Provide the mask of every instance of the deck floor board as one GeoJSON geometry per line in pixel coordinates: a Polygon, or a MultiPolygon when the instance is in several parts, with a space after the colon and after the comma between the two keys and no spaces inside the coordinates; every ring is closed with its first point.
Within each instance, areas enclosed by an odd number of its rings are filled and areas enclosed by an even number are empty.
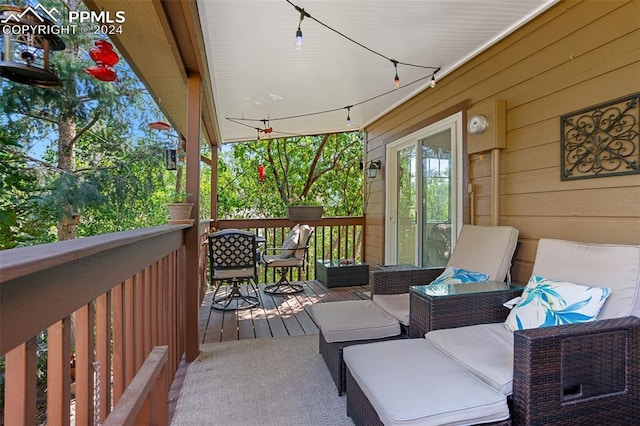
{"type": "Polygon", "coordinates": [[[212,290],[207,293],[201,306],[199,328],[202,343],[209,343],[256,338],[281,337],[300,335],[313,335],[319,332],[310,312],[310,305],[327,301],[356,300],[360,298],[355,291],[368,291],[368,286],[343,287],[328,289],[318,281],[304,281],[304,291],[297,294],[284,296],[268,295],[263,292],[264,284],[259,285],[259,290],[261,303],[256,308],[233,311],[223,311],[211,309],[212,297],[212,290]]]}

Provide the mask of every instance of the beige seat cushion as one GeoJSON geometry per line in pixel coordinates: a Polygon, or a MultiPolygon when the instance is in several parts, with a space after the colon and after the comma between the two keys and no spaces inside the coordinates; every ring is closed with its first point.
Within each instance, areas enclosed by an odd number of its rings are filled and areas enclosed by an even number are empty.
{"type": "Polygon", "coordinates": [[[426,333],[425,338],[439,350],[460,364],[488,385],[505,395],[511,395],[513,386],[513,333],[505,328],[501,321],[500,323],[483,324],[449,329],[434,330],[426,333]]]}
{"type": "Polygon", "coordinates": [[[369,300],[358,300],[354,301],[343,301],[314,304],[311,308],[313,318],[320,329],[325,339],[329,343],[383,338],[400,335],[400,327],[398,321],[391,317],[369,300]]]}
{"type": "Polygon", "coordinates": [[[349,370],[385,425],[465,425],[491,422],[507,419],[509,414],[506,398],[503,394],[488,386],[452,360],[441,353],[424,339],[403,339],[350,346],[344,349],[344,360],[349,370]]]}
{"type": "Polygon", "coordinates": [[[595,244],[549,239],[539,239],[538,246],[533,270],[533,274],[549,279],[596,287],[607,287],[611,289],[611,293],[599,313],[597,319],[606,319],[632,315],[640,317],[640,246],[608,244],[595,244]]]}
{"type": "Polygon", "coordinates": [[[239,268],[235,269],[218,269],[214,270],[213,279],[220,280],[237,278],[241,279],[242,278],[246,278],[253,277],[255,272],[253,268],[239,268]]]}
{"type": "Polygon", "coordinates": [[[489,280],[505,281],[517,243],[519,233],[517,229],[509,226],[498,226],[464,225],[461,231],[456,244],[447,265],[465,269],[469,271],[485,273],[489,275],[489,280]]]}
{"type": "Polygon", "coordinates": [[[410,293],[402,293],[400,294],[383,295],[373,294],[373,302],[388,314],[404,325],[409,326],[410,312],[410,293]]]}
{"type": "Polygon", "coordinates": [[[271,267],[294,267],[298,266],[300,267],[304,265],[302,259],[298,259],[295,257],[291,257],[283,258],[279,255],[263,255],[263,261],[271,267]]]}

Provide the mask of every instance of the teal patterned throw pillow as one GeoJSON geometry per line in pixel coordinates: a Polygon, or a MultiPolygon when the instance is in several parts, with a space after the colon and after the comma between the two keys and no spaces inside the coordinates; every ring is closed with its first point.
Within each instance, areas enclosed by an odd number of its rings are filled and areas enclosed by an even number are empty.
{"type": "Polygon", "coordinates": [[[551,280],[533,275],[529,281],[518,303],[511,311],[505,322],[506,328],[512,331],[535,328],[594,321],[607,298],[611,292],[610,288],[591,287],[565,282],[551,280]]]}
{"type": "Polygon", "coordinates": [[[482,273],[469,271],[461,268],[451,267],[447,267],[443,273],[431,283],[431,285],[446,284],[450,284],[469,283],[487,281],[489,275],[482,273]]]}

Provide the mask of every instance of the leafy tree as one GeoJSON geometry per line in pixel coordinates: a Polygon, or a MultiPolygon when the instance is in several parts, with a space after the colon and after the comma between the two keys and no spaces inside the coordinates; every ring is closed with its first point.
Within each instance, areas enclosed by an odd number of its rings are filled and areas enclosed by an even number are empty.
{"type": "Polygon", "coordinates": [[[35,226],[34,214],[38,209],[39,191],[38,183],[39,179],[37,171],[27,165],[27,155],[22,147],[9,135],[4,130],[0,129],[0,250],[7,249],[42,239],[45,232],[42,228],[35,226]]]}
{"type": "Polygon", "coordinates": [[[219,195],[219,216],[232,218],[243,217],[285,217],[287,205],[300,202],[325,206],[325,216],[362,215],[362,172],[359,166],[363,151],[359,133],[343,133],[327,135],[263,140],[233,145],[223,150],[218,163],[219,195]],[[260,183],[258,177],[258,165],[265,165],[265,181],[260,183]]]}
{"type": "MultiPolygon", "coordinates": [[[[94,41],[84,34],[68,34],[62,36],[66,45],[65,51],[56,52],[52,61],[63,83],[61,88],[45,89],[23,85],[4,80],[0,84],[0,107],[5,114],[0,119],[0,124],[21,137],[16,141],[29,150],[35,142],[49,145],[45,159],[36,163],[45,182],[41,200],[42,214],[57,223],[57,236],[59,240],[74,238],[77,232],[86,235],[123,229],[129,226],[157,223],[160,204],[165,202],[161,194],[155,193],[158,184],[164,184],[165,174],[162,164],[162,149],[153,142],[148,130],[140,128],[139,124],[148,122],[153,113],[142,95],[146,92],[129,67],[122,62],[117,66],[118,78],[115,82],[101,82],[81,71],[93,63],[87,54],[94,41]],[[73,220],[78,212],[84,216],[79,232],[73,220]]],[[[86,9],[79,0],[64,2],[51,0],[40,2],[47,6],[56,6],[58,10],[86,9]]]]}

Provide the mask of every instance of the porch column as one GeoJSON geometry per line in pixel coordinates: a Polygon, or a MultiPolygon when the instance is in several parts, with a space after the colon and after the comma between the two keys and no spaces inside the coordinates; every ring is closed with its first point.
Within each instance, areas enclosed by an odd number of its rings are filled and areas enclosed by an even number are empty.
{"type": "Polygon", "coordinates": [[[211,218],[214,222],[213,223],[217,229],[218,211],[218,172],[217,168],[218,156],[218,145],[212,146],[211,159],[211,183],[210,181],[211,189],[210,193],[211,195],[210,206],[211,218]]]}
{"type": "Polygon", "coordinates": [[[189,194],[188,201],[194,204],[190,215],[195,224],[185,231],[186,261],[185,327],[185,357],[187,362],[194,361],[199,353],[198,325],[199,321],[199,292],[200,284],[199,263],[200,243],[199,228],[198,224],[199,220],[200,150],[200,129],[202,104],[201,99],[201,80],[199,75],[189,75],[187,81],[187,109],[186,132],[186,190],[189,194]]]}

